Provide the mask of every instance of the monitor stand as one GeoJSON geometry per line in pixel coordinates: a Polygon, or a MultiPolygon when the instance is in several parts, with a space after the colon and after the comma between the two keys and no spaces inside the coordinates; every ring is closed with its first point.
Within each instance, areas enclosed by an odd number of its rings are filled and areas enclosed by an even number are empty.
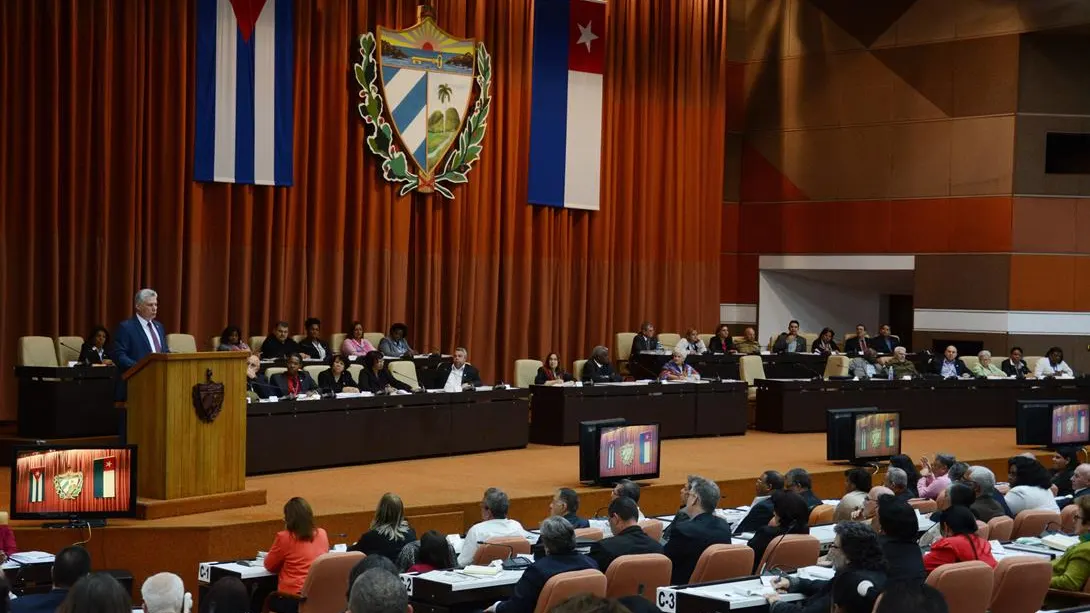
{"type": "Polygon", "coordinates": [[[105,519],[89,519],[71,518],[66,522],[45,523],[41,525],[43,529],[65,529],[104,528],[107,524],[105,519]]]}

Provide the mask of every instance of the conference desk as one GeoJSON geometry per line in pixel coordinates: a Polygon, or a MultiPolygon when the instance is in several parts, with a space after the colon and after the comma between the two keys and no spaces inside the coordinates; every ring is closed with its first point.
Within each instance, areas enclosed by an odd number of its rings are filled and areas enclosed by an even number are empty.
{"type": "Polygon", "coordinates": [[[746,384],[741,381],[690,383],[657,383],[637,382],[575,386],[532,386],[532,405],[529,442],[542,444],[561,445],[578,443],[578,422],[621,417],[632,423],[660,423],[660,438],[699,436],[742,435],[746,432],[747,408],[746,384]]]}
{"type": "Polygon", "coordinates": [[[523,447],[527,444],[529,412],[526,388],[449,393],[439,392],[253,403],[247,404],[247,475],[444,455],[462,454],[523,447]]]}
{"type": "MultiPolygon", "coordinates": [[[[770,378],[803,378],[824,374],[827,356],[808,353],[761,354],[762,361],[766,376],[770,378]]],[[[735,380],[741,379],[739,364],[742,354],[704,354],[702,355],[691,355],[686,358],[686,363],[694,368],[704,379],[713,378],[735,380]]],[[[671,354],[667,352],[662,353],[645,352],[630,356],[628,363],[629,372],[636,378],[657,378],[663,367],[671,358],[671,354]]]]}
{"type": "Polygon", "coordinates": [[[440,570],[417,574],[404,573],[399,576],[406,588],[414,613],[458,613],[483,610],[497,601],[506,600],[512,596],[515,585],[523,574],[523,570],[503,570],[493,576],[477,576],[451,570],[440,570]]]}
{"type": "Polygon", "coordinates": [[[49,439],[117,435],[119,414],[114,402],[118,371],[115,366],[93,366],[82,365],[71,367],[41,367],[19,366],[14,369],[18,384],[18,437],[49,439]]]}
{"type": "Polygon", "coordinates": [[[992,427],[1015,427],[1015,401],[1065,399],[1090,402],[1090,380],[1080,379],[986,379],[946,380],[934,379],[853,381],[793,380],[757,379],[756,429],[780,433],[821,432],[826,431],[826,409],[876,407],[880,410],[901,412],[901,429],[922,429],[992,427]]]}
{"type": "MultiPolygon", "coordinates": [[[[418,380],[421,386],[428,389],[442,388],[444,383],[438,376],[438,368],[443,364],[452,364],[452,356],[429,354],[416,356],[411,358],[383,358],[388,367],[392,362],[411,361],[416,367],[418,380]]],[[[264,372],[270,368],[281,368],[286,367],[287,357],[268,360],[262,360],[260,365],[259,372],[264,372]]],[[[312,366],[329,366],[332,362],[332,353],[323,360],[306,358],[302,362],[303,367],[312,366]]],[[[362,364],[362,356],[348,356],[349,365],[362,364]]]]}

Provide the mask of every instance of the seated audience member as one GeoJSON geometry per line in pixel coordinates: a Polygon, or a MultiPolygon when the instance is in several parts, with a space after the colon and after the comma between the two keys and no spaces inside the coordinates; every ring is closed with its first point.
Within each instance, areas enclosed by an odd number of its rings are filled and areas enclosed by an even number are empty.
{"type": "Polygon", "coordinates": [[[892,370],[894,379],[901,379],[905,377],[915,378],[919,377],[919,373],[914,363],[907,359],[907,351],[902,345],[894,348],[892,356],[884,366],[887,372],[892,370]]]}
{"type": "Polygon", "coordinates": [[[889,324],[882,324],[879,331],[879,335],[873,339],[869,339],[869,346],[873,348],[880,354],[892,354],[894,350],[900,343],[900,338],[891,334],[891,330],[889,324]]]}
{"type": "Polygon", "coordinates": [[[665,526],[663,533],[663,539],[668,540],[672,527],[676,524],[683,522],[688,521],[689,517],[686,512],[691,485],[698,476],[689,474],[686,479],[680,490],[680,504],[679,509],[669,524],[665,526]]]}
{"type": "Polygon", "coordinates": [[[478,369],[468,362],[468,350],[463,347],[459,347],[454,350],[451,363],[443,363],[437,369],[437,379],[444,382],[444,390],[470,390],[483,385],[478,369]]]}
{"type": "Polygon", "coordinates": [[[300,351],[311,359],[324,360],[332,353],[328,347],[320,338],[320,331],[321,323],[319,319],[314,317],[310,317],[305,320],[304,327],[306,337],[299,343],[300,351]]]}
{"type": "Polygon", "coordinates": [[[863,354],[870,346],[871,339],[867,336],[866,327],[862,324],[856,325],[856,336],[845,341],[845,352],[851,355],[858,354],[863,354]]]}
{"type": "Polygon", "coordinates": [[[809,534],[809,526],[808,522],[810,511],[804,499],[796,493],[791,491],[777,491],[772,494],[771,498],[773,503],[774,513],[773,519],[768,525],[760,527],[746,544],[754,550],[754,564],[752,572],[756,573],[761,570],[761,562],[767,548],[772,541],[783,535],[790,534],[809,534]]]}
{"type": "MultiPolygon", "coordinates": [[[[976,499],[974,489],[967,484],[955,481],[946,489],[946,496],[938,498],[938,511],[944,511],[955,506],[962,506],[971,510],[971,506],[976,499]]],[[[929,547],[943,537],[940,524],[936,523],[918,539],[918,543],[921,548],[929,547]]]]}
{"type": "Polygon", "coordinates": [[[1008,481],[1011,487],[1004,497],[1008,507],[1014,516],[1025,510],[1044,510],[1057,511],[1058,507],[1054,495],[1051,490],[1051,482],[1048,472],[1037,460],[1019,456],[1008,459],[1008,481]]]}
{"type": "MultiPolygon", "coordinates": [[[[890,459],[889,466],[899,468],[905,472],[907,477],[907,491],[911,494],[910,498],[919,498],[919,493],[917,487],[921,475],[912,459],[908,456],[903,454],[899,454],[894,456],[890,459]]],[[[895,488],[891,488],[899,495],[901,493],[895,488]]]]}
{"type": "Polygon", "coordinates": [[[817,354],[827,356],[839,351],[839,348],[834,339],[834,331],[827,327],[822,329],[818,337],[811,345],[811,352],[817,354]]]}
{"type": "Polygon", "coordinates": [[[499,537],[525,537],[527,533],[519,522],[508,518],[509,499],[506,493],[497,488],[489,488],[485,492],[481,505],[481,513],[482,521],[474,525],[468,530],[464,539],[462,549],[457,559],[458,566],[463,567],[471,563],[478,547],[478,543],[499,537]]]}
{"type": "Polygon", "coordinates": [[[933,500],[937,499],[939,493],[945,490],[950,485],[949,471],[956,461],[955,456],[940,453],[935,455],[935,462],[932,466],[931,461],[925,456],[921,459],[920,478],[917,483],[917,491],[918,497],[933,500]]]}
{"type": "Polygon", "coordinates": [[[317,393],[318,386],[308,372],[302,369],[302,361],[299,355],[293,355],[288,358],[286,365],[286,372],[275,374],[271,377],[270,385],[274,388],[276,396],[293,398],[299,396],[317,393]]]}
{"type": "Polygon", "coordinates": [[[674,350],[682,350],[687,355],[702,355],[709,352],[703,341],[700,339],[698,330],[695,328],[689,328],[684,335],[679,341],[674,350]]]}
{"type": "Polygon", "coordinates": [[[942,593],[936,589],[926,584],[916,586],[905,584],[889,584],[873,613],[950,613],[942,593]]]}
{"type": "Polygon", "coordinates": [[[854,512],[862,508],[872,487],[872,478],[870,472],[862,468],[853,468],[845,471],[845,493],[835,508],[833,519],[834,523],[850,520],[854,512]]]}
{"type": "Polygon", "coordinates": [[[575,529],[587,528],[590,527],[589,521],[578,516],[577,512],[579,508],[579,498],[577,493],[573,489],[567,488],[559,488],[549,504],[550,516],[556,516],[565,518],[575,529]]]}
{"type": "Polygon", "coordinates": [[[1051,480],[1056,496],[1069,496],[1073,494],[1072,481],[1075,470],[1079,466],[1078,454],[1079,448],[1073,447],[1062,447],[1054,451],[1051,459],[1052,467],[1049,472],[1051,473],[1051,480]]]}
{"type": "Polygon", "coordinates": [[[111,574],[104,572],[95,572],[87,575],[80,579],[71,589],[65,600],[57,610],[58,613],[132,613],[132,604],[130,595],[118,581],[111,574]]]}
{"type": "Polygon", "coordinates": [[[388,335],[381,340],[378,348],[385,356],[397,358],[406,357],[411,357],[416,354],[407,341],[407,335],[408,329],[405,323],[396,323],[391,326],[388,335]]]}
{"type": "Polygon", "coordinates": [[[978,520],[986,522],[996,517],[1010,515],[1003,497],[995,492],[995,476],[991,470],[982,466],[970,466],[969,470],[964,477],[964,482],[973,488],[974,500],[970,505],[970,509],[978,520]]]}
{"type": "Polygon", "coordinates": [[[623,555],[659,553],[664,553],[664,548],[660,543],[646,534],[638,524],[638,508],[632,500],[624,497],[615,499],[609,504],[608,519],[612,536],[593,543],[589,555],[596,563],[599,569],[604,573],[615,559],[623,555]]]}
{"type": "Polygon", "coordinates": [[[1070,504],[1085,496],[1090,495],[1090,464],[1079,464],[1072,477],[1072,489],[1071,500],[1066,501],[1066,504],[1070,504]]]}
{"type": "Polygon", "coordinates": [[[450,546],[445,537],[437,531],[429,530],[422,535],[419,542],[419,547],[415,564],[409,567],[407,571],[420,573],[453,568],[454,562],[450,546]]]}
{"type": "Polygon", "coordinates": [[[910,482],[906,472],[904,470],[891,465],[887,470],[885,478],[883,482],[884,487],[888,488],[897,499],[906,502],[915,497],[909,487],[910,482]]]}
{"type": "Polygon", "coordinates": [[[982,378],[993,377],[1007,377],[1007,374],[998,366],[993,363],[991,354],[988,350],[983,350],[978,353],[978,363],[971,368],[971,372],[974,376],[982,378]]]}
{"type": "Polygon", "coordinates": [[[761,354],[761,346],[756,337],[756,333],[755,329],[751,327],[746,327],[743,333],[743,340],[734,345],[734,352],[745,355],[761,354]]]}
{"type": "Polygon", "coordinates": [[[708,351],[713,354],[726,354],[733,353],[735,350],[729,328],[728,324],[720,324],[717,329],[715,335],[710,341],[708,345],[708,351]]]}
{"type": "Polygon", "coordinates": [[[788,331],[780,334],[774,342],[771,352],[776,353],[805,353],[807,349],[805,340],[799,333],[800,325],[797,320],[791,320],[788,327],[788,331]]]}
{"type": "Polygon", "coordinates": [[[64,548],[56,555],[52,570],[52,588],[50,592],[24,595],[10,602],[10,612],[15,613],[54,613],[65,599],[72,587],[81,579],[89,574],[91,570],[91,559],[89,553],[81,546],[75,545],[64,548]]]}
{"type": "Polygon", "coordinates": [[[700,380],[700,375],[691,365],[686,364],[686,352],[679,348],[675,348],[672,353],[671,360],[665,363],[659,375],[659,380],[664,381],[696,381],[700,380]]]}
{"type": "Polygon", "coordinates": [[[940,566],[946,564],[976,560],[984,562],[994,569],[997,563],[992,555],[990,545],[988,541],[976,535],[977,527],[976,519],[968,508],[963,506],[953,506],[938,514],[943,538],[932,544],[930,551],[923,557],[925,570],[929,573],[940,566]]]}
{"type": "Polygon", "coordinates": [[[675,528],[671,533],[671,537],[664,549],[664,553],[671,561],[673,565],[671,580],[674,584],[688,583],[699,558],[707,547],[714,544],[729,544],[733,541],[729,523],[713,514],[720,501],[720,488],[713,482],[703,478],[696,478],[692,482],[686,507],[686,513],[690,519],[675,528]]]}
{"type": "Polygon", "coordinates": [[[142,585],[140,591],[143,602],[143,613],[190,613],[193,602],[192,595],[186,592],[181,578],[177,575],[167,572],[160,572],[146,579],[142,585]]]}
{"type": "Polygon", "coordinates": [[[1008,376],[1023,378],[1031,375],[1028,366],[1023,360],[1023,351],[1021,347],[1016,346],[1011,348],[1009,358],[1004,360],[1001,365],[1001,370],[1008,376]]]}
{"type": "Polygon", "coordinates": [[[548,354],[543,362],[543,366],[539,367],[535,377],[534,385],[546,385],[550,386],[557,385],[572,381],[573,378],[571,374],[564,371],[557,353],[553,352],[548,354]]]}
{"type": "Polygon", "coordinates": [[[249,613],[251,608],[251,597],[245,585],[239,577],[232,575],[222,577],[214,582],[200,599],[199,613],[249,613]]]}
{"type": "Polygon", "coordinates": [[[375,393],[391,393],[397,390],[410,391],[411,386],[397,379],[386,367],[382,353],[376,350],[368,353],[363,357],[362,367],[358,384],[359,390],[375,393]]]}
{"type": "Polygon", "coordinates": [[[112,365],[113,361],[110,355],[108,348],[110,345],[110,335],[108,330],[102,325],[97,325],[92,330],[83,343],[77,361],[82,364],[97,364],[112,365]]]}
{"type": "Polygon", "coordinates": [[[416,540],[416,534],[405,518],[403,503],[398,495],[388,492],[382,496],[378,504],[368,531],[360,536],[357,542],[348,549],[352,551],[359,551],[368,556],[381,555],[394,563],[406,543],[416,540]]]}
{"type": "Polygon", "coordinates": [[[766,471],[757,478],[755,487],[756,495],[750,505],[750,509],[746,516],[739,522],[735,530],[735,534],[740,534],[744,532],[754,532],[761,527],[769,524],[774,514],[773,505],[771,496],[775,491],[784,491],[784,476],[775,471],[766,471]]]}
{"type": "Polygon", "coordinates": [[[922,554],[916,538],[919,526],[916,512],[908,503],[890,496],[880,496],[877,502],[878,523],[881,535],[880,540],[888,567],[888,579],[889,583],[904,582],[919,586],[924,583],[927,573],[924,568],[922,554]]]}
{"type": "Polygon", "coordinates": [[[357,321],[352,323],[349,331],[341,346],[340,353],[346,356],[362,356],[377,349],[364,337],[364,329],[361,323],[357,321]]]}
{"type": "Polygon", "coordinates": [[[266,360],[286,358],[300,353],[301,349],[294,339],[289,336],[289,324],[285,321],[278,321],[275,326],[272,334],[265,339],[261,345],[260,354],[261,358],[266,360]]]}
{"type": "Polygon", "coordinates": [[[812,580],[793,577],[782,577],[773,580],[772,585],[778,593],[767,596],[770,613],[803,613],[832,611],[838,613],[871,613],[878,596],[886,585],[887,567],[878,536],[869,525],[852,522],[845,522],[834,526],[835,538],[828,555],[836,574],[832,580],[812,580]],[[782,592],[804,593],[809,597],[805,601],[782,602],[778,594],[782,592]]]}
{"type": "Polygon", "coordinates": [[[861,356],[853,358],[849,364],[849,375],[855,378],[862,379],[869,379],[881,377],[887,377],[886,368],[877,362],[877,354],[873,348],[867,348],[861,356]]]}
{"type": "Polygon", "coordinates": [[[389,559],[383,556],[375,555],[377,556],[366,556],[355,564],[349,572],[348,591],[346,598],[351,599],[351,587],[359,577],[370,570],[375,569],[388,573],[394,576],[398,576],[398,569],[389,559]]]}
{"type": "Polygon", "coordinates": [[[260,358],[255,354],[251,354],[247,359],[247,397],[252,402],[271,396],[277,396],[277,389],[270,384],[263,373],[260,372],[260,358]]]}
{"type": "Polygon", "coordinates": [[[539,558],[523,572],[522,576],[516,584],[511,599],[496,603],[487,609],[486,613],[533,613],[537,605],[538,598],[546,582],[554,576],[566,572],[589,569],[597,569],[597,565],[591,558],[577,552],[574,530],[567,521],[559,517],[549,517],[542,523],[540,531],[540,541],[543,545],[546,553],[545,557],[539,558]]]}
{"type": "Polygon", "coordinates": [[[333,393],[357,393],[360,391],[356,381],[352,378],[351,374],[347,369],[347,359],[342,354],[333,355],[331,364],[329,368],[319,373],[317,385],[320,390],[333,393]]]}
{"type": "Polygon", "coordinates": [[[1053,561],[1050,588],[1071,591],[1082,591],[1085,584],[1090,577],[1090,497],[1083,496],[1077,500],[1078,511],[1075,517],[1076,534],[1079,538],[1079,542],[1065,550],[1063,555],[1053,561]]]}
{"type": "Polygon", "coordinates": [[[219,344],[216,349],[218,351],[250,351],[250,347],[243,341],[240,328],[236,325],[230,324],[224,328],[219,338],[219,344]]]}
{"type": "MultiPolygon", "coordinates": [[[[293,497],[284,506],[285,529],[278,532],[264,560],[264,566],[267,571],[278,575],[278,591],[288,594],[300,594],[311,564],[319,556],[328,552],[330,548],[326,530],[315,526],[314,515],[310,506],[303,498],[293,497]]],[[[283,603],[278,606],[293,608],[289,613],[297,609],[298,600],[282,599],[283,603]]],[[[287,611],[283,608],[273,607],[276,612],[287,611]]]]}
{"type": "Polygon", "coordinates": [[[350,584],[348,604],[348,613],[412,613],[412,608],[410,604],[406,587],[398,576],[380,568],[371,568],[363,573],[350,584]]]}
{"type": "Polygon", "coordinates": [[[878,508],[878,502],[882,496],[888,496],[892,499],[897,500],[892,490],[885,486],[874,486],[867,493],[862,506],[853,512],[849,519],[855,521],[865,521],[872,520],[877,516],[878,508]]]}
{"type": "Polygon", "coordinates": [[[971,376],[971,372],[961,359],[957,355],[957,349],[952,344],[946,348],[942,358],[936,357],[931,360],[930,369],[933,374],[942,376],[944,378],[967,378],[971,376]]]}
{"type": "Polygon", "coordinates": [[[969,468],[968,464],[964,462],[955,462],[950,468],[946,476],[950,479],[951,483],[955,483],[963,480],[969,468]]]}
{"type": "Polygon", "coordinates": [[[635,355],[647,351],[657,351],[661,349],[661,345],[655,336],[655,330],[654,325],[650,322],[645,321],[641,324],[639,333],[633,339],[630,354],[635,355]]]}
{"type": "Polygon", "coordinates": [[[617,382],[621,381],[620,376],[616,374],[610,362],[608,349],[603,346],[597,346],[593,348],[590,356],[584,365],[580,376],[582,381],[597,383],[617,382]]]}
{"type": "Polygon", "coordinates": [[[1062,377],[1074,377],[1073,370],[1065,363],[1062,349],[1058,347],[1051,347],[1047,352],[1045,358],[1038,360],[1035,369],[1035,377],[1039,378],[1062,377]]]}
{"type": "Polygon", "coordinates": [[[785,489],[796,493],[803,498],[806,503],[809,510],[821,504],[822,500],[812,492],[812,482],[811,477],[805,469],[799,468],[794,468],[785,473],[785,489]]]}
{"type": "MultiPolygon", "coordinates": [[[[639,504],[641,493],[641,486],[637,483],[628,479],[623,479],[616,483],[611,493],[611,501],[621,497],[628,498],[637,504],[637,509],[639,504]]],[[[638,510],[638,520],[642,522],[645,518],[642,510],[638,510]]]]}

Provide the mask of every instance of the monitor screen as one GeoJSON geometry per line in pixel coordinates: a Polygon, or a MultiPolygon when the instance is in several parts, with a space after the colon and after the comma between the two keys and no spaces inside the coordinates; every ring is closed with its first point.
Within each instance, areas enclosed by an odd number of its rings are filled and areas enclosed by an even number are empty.
{"type": "Polygon", "coordinates": [[[134,516],[136,511],[136,457],[135,446],[100,447],[59,447],[40,446],[16,448],[11,477],[11,506],[13,519],[30,519],[48,517],[68,517],[97,518],[134,516]]]}
{"type": "Polygon", "coordinates": [[[854,461],[856,451],[854,447],[855,433],[855,419],[857,415],[878,412],[876,407],[859,407],[855,408],[826,409],[826,459],[833,462],[840,461],[854,461]]]}
{"type": "Polygon", "coordinates": [[[598,434],[600,428],[606,426],[620,426],[626,424],[626,420],[622,418],[611,418],[599,420],[583,421],[579,423],[579,481],[592,483],[598,480],[598,434]]]}
{"type": "Polygon", "coordinates": [[[1075,444],[1084,445],[1090,442],[1090,424],[1088,424],[1088,412],[1090,412],[1090,405],[1084,404],[1065,404],[1052,407],[1051,443],[1055,445],[1068,444],[1075,444]]]}
{"type": "Polygon", "coordinates": [[[899,413],[881,412],[877,413],[858,414],[854,416],[855,435],[854,440],[854,454],[856,458],[886,458],[900,454],[900,436],[899,413]]]}
{"type": "Polygon", "coordinates": [[[659,457],[660,445],[658,424],[642,424],[599,428],[599,480],[609,480],[657,477],[659,473],[659,457]]]}

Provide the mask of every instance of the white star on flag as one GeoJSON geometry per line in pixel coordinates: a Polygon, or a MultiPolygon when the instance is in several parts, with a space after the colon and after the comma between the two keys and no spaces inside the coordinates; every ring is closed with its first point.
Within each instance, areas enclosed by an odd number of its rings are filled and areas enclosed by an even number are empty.
{"type": "Polygon", "coordinates": [[[591,29],[592,25],[592,22],[588,22],[586,26],[579,24],[577,24],[580,31],[580,36],[576,44],[581,44],[586,46],[588,52],[591,52],[591,42],[599,38],[598,36],[593,33],[591,29]]]}

